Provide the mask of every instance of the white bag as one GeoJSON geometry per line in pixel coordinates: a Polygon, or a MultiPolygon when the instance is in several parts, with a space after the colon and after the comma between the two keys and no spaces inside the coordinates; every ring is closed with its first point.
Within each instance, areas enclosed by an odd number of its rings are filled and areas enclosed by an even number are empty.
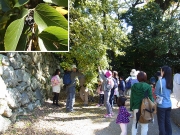
{"type": "MultiPolygon", "coordinates": [[[[158,95],[156,97],[156,103],[158,104],[162,104],[163,99],[164,98],[158,95]]],[[[162,95],[162,83],[160,78],[160,82],[161,92],[162,95]]]]}

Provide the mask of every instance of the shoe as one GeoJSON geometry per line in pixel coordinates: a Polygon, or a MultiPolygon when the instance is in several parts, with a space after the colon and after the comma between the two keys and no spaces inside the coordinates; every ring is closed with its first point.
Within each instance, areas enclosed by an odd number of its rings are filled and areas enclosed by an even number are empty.
{"type": "Polygon", "coordinates": [[[95,106],[99,107],[102,105],[98,104],[95,106]]]}
{"type": "Polygon", "coordinates": [[[113,116],[111,114],[107,114],[103,116],[106,118],[111,118],[113,116]]]}

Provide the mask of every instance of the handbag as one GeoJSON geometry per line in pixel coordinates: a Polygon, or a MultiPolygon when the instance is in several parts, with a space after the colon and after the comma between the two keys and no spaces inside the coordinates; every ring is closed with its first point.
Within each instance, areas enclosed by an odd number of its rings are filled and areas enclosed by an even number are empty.
{"type": "MultiPolygon", "coordinates": [[[[164,98],[158,95],[156,97],[156,103],[158,104],[162,104],[163,99],[164,98]]],[[[161,92],[162,95],[162,83],[160,78],[160,82],[161,92]]]]}

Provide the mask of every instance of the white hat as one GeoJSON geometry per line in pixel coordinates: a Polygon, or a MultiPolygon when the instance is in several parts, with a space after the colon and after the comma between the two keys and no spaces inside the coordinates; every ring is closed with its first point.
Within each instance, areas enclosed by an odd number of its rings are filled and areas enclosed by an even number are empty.
{"type": "Polygon", "coordinates": [[[132,69],[130,73],[130,75],[135,77],[136,75],[137,77],[137,71],[134,69],[132,69]]]}
{"type": "Polygon", "coordinates": [[[77,68],[76,65],[72,65],[72,68],[77,68]]]}

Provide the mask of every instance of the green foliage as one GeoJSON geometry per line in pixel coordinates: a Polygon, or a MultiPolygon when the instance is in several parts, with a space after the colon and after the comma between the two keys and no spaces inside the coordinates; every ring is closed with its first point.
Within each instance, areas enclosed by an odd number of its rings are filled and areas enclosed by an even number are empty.
{"type": "Polygon", "coordinates": [[[68,0],[49,0],[48,3],[40,3],[43,1],[37,0],[36,2],[33,0],[15,0],[9,1],[5,0],[1,0],[0,5],[0,16],[1,14],[0,21],[0,50],[11,51],[40,51],[38,50],[45,51],[68,51],[68,23],[66,14],[62,14],[62,10],[66,10],[56,8],[62,6],[68,8],[68,0]],[[34,8],[28,8],[32,6],[34,8]]]}
{"type": "Polygon", "coordinates": [[[103,3],[99,0],[93,1],[85,1],[71,0],[70,3],[70,53],[60,53],[63,61],[62,66],[67,67],[65,63],[70,64],[76,64],[81,72],[85,75],[86,79],[86,83],[89,89],[94,89],[94,84],[97,83],[97,78],[98,74],[97,69],[99,65],[104,69],[109,68],[110,59],[107,54],[107,50],[112,50],[116,55],[120,55],[125,53],[121,51],[121,47],[128,43],[127,37],[120,27],[119,21],[117,15],[114,11],[118,11],[118,0],[113,1],[104,0],[103,3]]]}

